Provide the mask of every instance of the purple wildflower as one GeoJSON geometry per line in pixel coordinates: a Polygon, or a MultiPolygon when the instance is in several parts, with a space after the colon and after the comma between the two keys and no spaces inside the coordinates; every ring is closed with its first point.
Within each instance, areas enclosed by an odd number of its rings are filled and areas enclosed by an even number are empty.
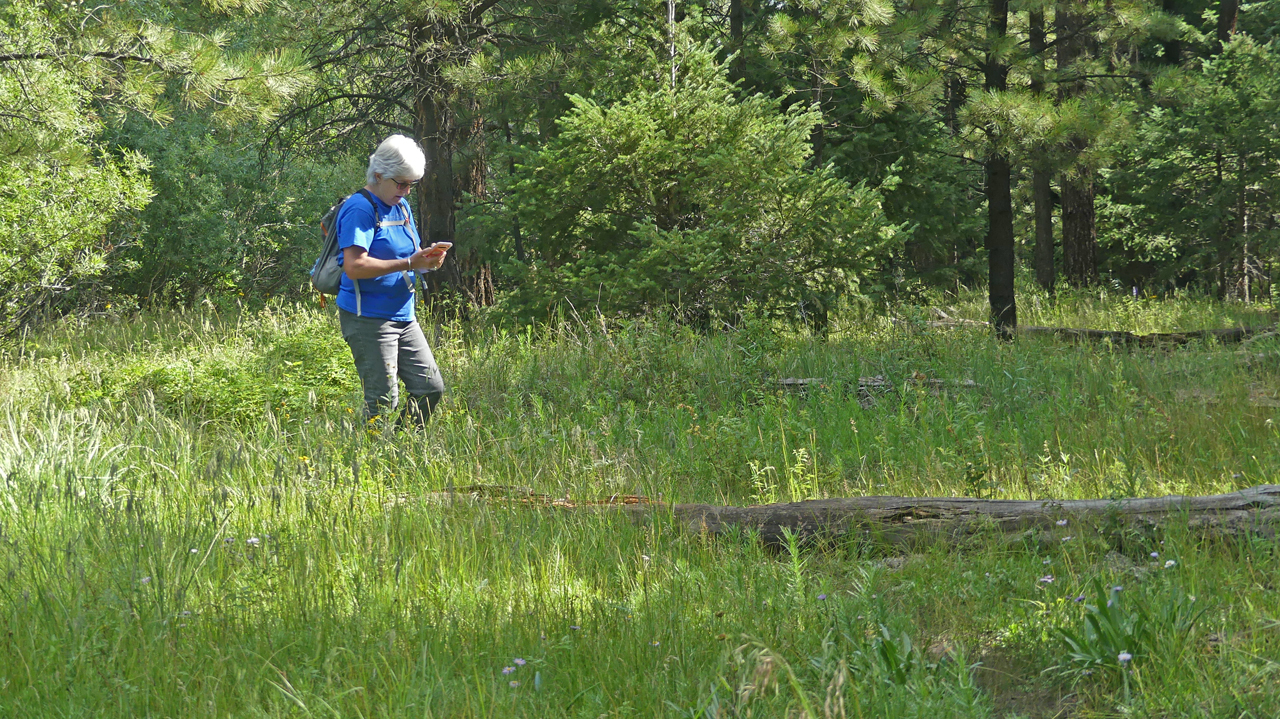
{"type": "Polygon", "coordinates": [[[518,666],[522,666],[526,665],[526,661],[522,658],[515,658],[513,661],[514,664],[518,666]]]}
{"type": "Polygon", "coordinates": [[[1126,651],[1122,651],[1122,652],[1118,654],[1118,660],[1122,663],[1129,662],[1132,658],[1132,654],[1126,651]]]}
{"type": "Polygon", "coordinates": [[[820,594],[817,596],[817,600],[821,601],[825,601],[827,599],[827,595],[825,594],[820,594]]]}
{"type": "Polygon", "coordinates": [[[502,675],[508,675],[516,671],[516,667],[512,666],[505,666],[502,670],[502,675]]]}
{"type": "Polygon", "coordinates": [[[1055,580],[1054,576],[1050,574],[1040,577],[1039,582],[1045,584],[1051,583],[1055,580]]]}
{"type": "Polygon", "coordinates": [[[1061,519],[1056,521],[1056,525],[1059,526],[1065,526],[1069,523],[1067,519],[1061,519]]]}

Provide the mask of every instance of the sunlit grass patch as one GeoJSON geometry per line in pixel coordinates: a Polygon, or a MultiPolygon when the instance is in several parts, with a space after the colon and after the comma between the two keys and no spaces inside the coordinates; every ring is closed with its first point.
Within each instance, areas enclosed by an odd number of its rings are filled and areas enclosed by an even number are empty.
{"type": "Polygon", "coordinates": [[[445,488],[488,483],[583,499],[635,493],[671,501],[745,503],[860,494],[939,495],[1042,499],[1216,492],[1274,480],[1280,462],[1273,407],[1251,403],[1255,388],[1277,386],[1276,367],[1208,343],[1151,351],[1026,338],[1004,345],[980,331],[876,320],[840,322],[826,339],[760,322],[702,334],[663,318],[559,325],[521,332],[453,323],[427,328],[451,392],[425,434],[396,434],[357,422],[358,389],[332,315],[314,307],[280,307],[232,318],[174,313],[50,330],[7,356],[0,408],[0,597],[8,621],[0,671],[0,715],[341,716],[1002,716],[1047,697],[1045,707],[1097,714],[1274,716],[1278,709],[1277,548],[1273,540],[1206,541],[1175,529],[1156,535],[1066,525],[1040,538],[980,541],[961,551],[925,545],[895,557],[889,548],[842,541],[769,550],[745,530],[714,539],[690,533],[658,513],[638,523],[608,509],[579,511],[447,498],[445,488]],[[1193,626],[1149,620],[1140,650],[1088,637],[1095,585],[1122,588],[1126,617],[1196,599],[1193,626]],[[1072,660],[1068,633],[1106,660],[1105,667],[1072,660]],[[786,377],[819,378],[802,393],[779,384],[786,377]],[[860,392],[860,378],[879,376],[890,386],[860,392]]]}

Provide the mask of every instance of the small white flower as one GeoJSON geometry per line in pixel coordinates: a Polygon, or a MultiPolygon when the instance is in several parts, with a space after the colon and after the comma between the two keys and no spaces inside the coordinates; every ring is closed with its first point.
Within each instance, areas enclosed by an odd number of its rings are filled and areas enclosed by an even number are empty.
{"type": "Polygon", "coordinates": [[[1117,658],[1121,663],[1125,663],[1129,662],[1132,658],[1132,654],[1126,651],[1122,651],[1117,658]]]}
{"type": "Polygon", "coordinates": [[[1168,560],[1163,564],[1166,569],[1174,567],[1176,565],[1176,561],[1174,560],[1168,560]]]}
{"type": "Polygon", "coordinates": [[[247,545],[256,546],[260,544],[260,539],[257,537],[251,537],[246,540],[247,545]]]}
{"type": "Polygon", "coordinates": [[[1067,519],[1059,519],[1061,520],[1057,520],[1056,525],[1059,526],[1065,526],[1069,523],[1067,519]]]}

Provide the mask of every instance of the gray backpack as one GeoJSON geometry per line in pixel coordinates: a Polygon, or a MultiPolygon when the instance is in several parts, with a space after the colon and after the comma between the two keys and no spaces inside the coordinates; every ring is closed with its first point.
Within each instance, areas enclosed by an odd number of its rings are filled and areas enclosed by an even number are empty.
{"type": "MultiPolygon", "coordinates": [[[[344,270],[338,262],[339,253],[336,223],[341,208],[349,197],[333,205],[321,219],[320,226],[323,239],[322,250],[310,273],[312,286],[321,293],[336,296],[339,291],[344,270]]],[[[368,191],[363,188],[357,192],[368,200],[373,208],[375,216],[375,229],[387,226],[409,224],[408,220],[396,222],[383,222],[377,204],[368,191]]],[[[359,284],[353,280],[357,297],[358,307],[360,303],[360,295],[359,284]]],[[[403,272],[405,282],[412,288],[407,272],[403,272]]],[[[404,216],[409,217],[407,209],[404,216]]]]}

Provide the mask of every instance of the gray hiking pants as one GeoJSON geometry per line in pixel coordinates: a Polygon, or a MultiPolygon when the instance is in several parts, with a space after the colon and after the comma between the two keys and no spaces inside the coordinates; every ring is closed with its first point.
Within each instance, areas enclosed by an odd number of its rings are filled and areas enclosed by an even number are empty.
{"type": "Polygon", "coordinates": [[[444,383],[424,334],[416,321],[401,322],[369,317],[362,317],[339,309],[341,332],[351,350],[357,371],[363,386],[366,420],[395,410],[398,404],[398,380],[403,381],[410,398],[398,423],[421,426],[429,419],[432,411],[443,395],[444,383]]]}

